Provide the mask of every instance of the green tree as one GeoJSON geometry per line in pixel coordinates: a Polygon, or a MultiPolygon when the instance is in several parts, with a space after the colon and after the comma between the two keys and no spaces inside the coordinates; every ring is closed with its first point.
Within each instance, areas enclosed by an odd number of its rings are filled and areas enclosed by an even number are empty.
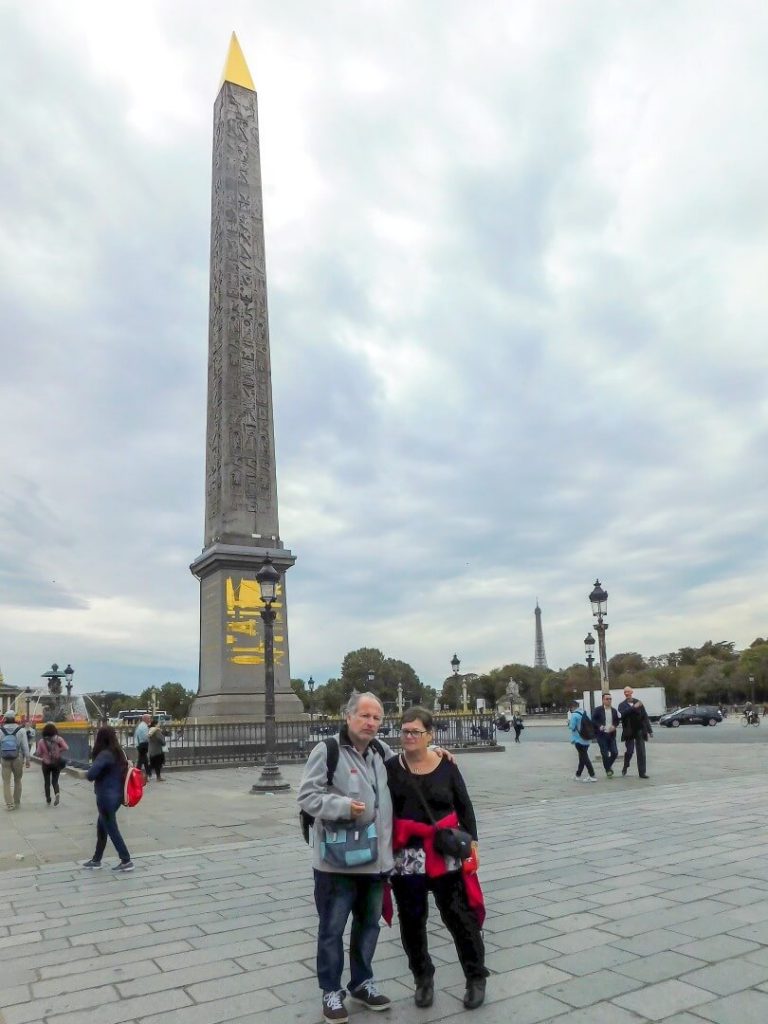
{"type": "Polygon", "coordinates": [[[290,684],[292,691],[298,696],[302,703],[303,709],[305,712],[309,710],[310,700],[310,695],[306,687],[305,681],[302,679],[291,679],[290,684]]]}
{"type": "Polygon", "coordinates": [[[137,698],[137,707],[151,709],[153,692],[157,694],[157,709],[168,713],[174,721],[186,718],[191,704],[195,696],[195,692],[186,690],[182,684],[177,682],[167,682],[159,687],[147,687],[137,698]]]}

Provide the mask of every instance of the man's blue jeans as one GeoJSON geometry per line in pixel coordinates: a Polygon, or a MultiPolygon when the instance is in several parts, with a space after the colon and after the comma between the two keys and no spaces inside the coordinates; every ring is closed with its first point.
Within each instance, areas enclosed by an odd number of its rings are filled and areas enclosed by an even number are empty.
{"type": "Polygon", "coordinates": [[[614,762],[618,756],[618,750],[616,736],[615,732],[608,734],[597,731],[596,736],[600,750],[602,761],[606,772],[610,771],[614,762]]]}
{"type": "Polygon", "coordinates": [[[354,990],[373,977],[372,962],[379,934],[379,920],[382,910],[384,881],[377,875],[358,875],[329,873],[315,870],[315,901],[319,917],[317,952],[317,973],[319,985],[323,992],[342,990],[341,978],[344,965],[343,933],[351,912],[352,918],[350,941],[350,989],[354,990]]]}

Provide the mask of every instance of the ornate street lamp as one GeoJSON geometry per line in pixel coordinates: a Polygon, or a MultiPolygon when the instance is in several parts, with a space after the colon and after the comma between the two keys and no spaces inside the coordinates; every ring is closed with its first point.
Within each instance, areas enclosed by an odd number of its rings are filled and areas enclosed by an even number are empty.
{"type": "Polygon", "coordinates": [[[369,689],[374,685],[375,679],[375,673],[371,668],[367,672],[367,682],[369,689]]]}
{"type": "Polygon", "coordinates": [[[608,674],[605,635],[608,625],[604,621],[603,616],[607,614],[607,603],[608,593],[602,587],[599,580],[596,580],[592,591],[589,596],[592,607],[592,612],[596,620],[594,627],[598,635],[598,651],[601,685],[602,693],[608,693],[610,688],[608,674]]]}
{"type": "Polygon", "coordinates": [[[398,713],[402,715],[404,706],[403,689],[402,682],[398,680],[397,687],[397,701],[398,713]]]}
{"type": "Polygon", "coordinates": [[[590,712],[590,718],[594,711],[593,674],[595,640],[590,631],[584,640],[585,654],[585,658],[588,669],[589,700],[590,712]]]}
{"type": "Polygon", "coordinates": [[[31,704],[32,690],[28,685],[25,689],[26,717],[26,725],[28,726],[30,722],[30,708],[31,704]]]}
{"type": "Polygon", "coordinates": [[[69,662],[64,671],[64,675],[66,682],[67,697],[70,702],[71,700],[71,694],[73,683],[74,670],[69,662]]]}
{"type": "Polygon", "coordinates": [[[755,697],[755,678],[753,674],[749,674],[748,678],[750,685],[751,696],[750,699],[754,707],[755,697]]]}
{"type": "Polygon", "coordinates": [[[281,576],[268,556],[255,576],[259,585],[263,606],[260,612],[264,629],[265,701],[265,760],[260,779],[252,786],[251,793],[265,793],[290,789],[289,784],[282,778],[276,759],[275,692],[274,663],[274,623],[277,615],[272,606],[281,576]]]}
{"type": "MultiPolygon", "coordinates": [[[[468,698],[466,681],[462,680],[461,698],[462,700],[462,709],[465,714],[468,710],[468,698]]],[[[454,676],[454,679],[458,679],[460,660],[455,652],[450,662],[454,676]]]]}
{"type": "Polygon", "coordinates": [[[315,685],[315,681],[310,674],[307,684],[309,692],[310,725],[310,733],[312,733],[314,728],[313,724],[314,716],[314,704],[313,697],[315,685]]]}

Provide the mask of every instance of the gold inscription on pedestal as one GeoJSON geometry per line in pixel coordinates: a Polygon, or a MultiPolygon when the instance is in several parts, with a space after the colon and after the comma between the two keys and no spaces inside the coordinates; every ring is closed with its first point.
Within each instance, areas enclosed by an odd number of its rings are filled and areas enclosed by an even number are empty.
{"type": "MultiPolygon", "coordinates": [[[[264,650],[263,633],[260,613],[265,604],[261,600],[259,584],[253,579],[241,579],[236,581],[229,577],[225,581],[226,593],[227,623],[226,628],[227,660],[233,664],[252,665],[264,663],[264,650]]],[[[276,598],[271,605],[276,615],[274,626],[274,658],[277,665],[281,664],[284,656],[284,603],[282,599],[282,585],[278,585],[276,598]]]]}

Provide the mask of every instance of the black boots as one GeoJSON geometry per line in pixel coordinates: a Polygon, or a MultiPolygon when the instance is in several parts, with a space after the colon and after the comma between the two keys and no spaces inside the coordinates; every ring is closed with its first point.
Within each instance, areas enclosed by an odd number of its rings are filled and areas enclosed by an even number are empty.
{"type": "Polygon", "coordinates": [[[425,977],[427,978],[417,979],[414,997],[415,1005],[421,1008],[426,1008],[433,1005],[434,997],[434,982],[432,977],[425,977]]]}
{"type": "Polygon", "coordinates": [[[467,980],[467,985],[463,1001],[464,1007],[468,1009],[475,1009],[480,1007],[484,1003],[486,988],[486,978],[471,978],[467,980]]]}

